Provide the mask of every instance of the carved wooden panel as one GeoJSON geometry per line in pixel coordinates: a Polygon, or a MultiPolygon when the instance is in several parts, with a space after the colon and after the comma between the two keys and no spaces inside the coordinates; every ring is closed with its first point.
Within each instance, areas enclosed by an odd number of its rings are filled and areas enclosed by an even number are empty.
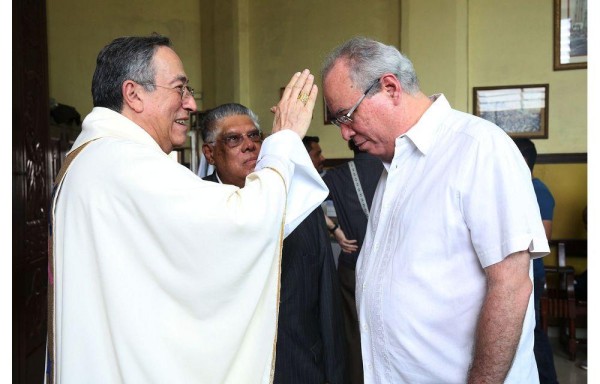
{"type": "Polygon", "coordinates": [[[20,289],[24,292],[23,301],[23,310],[22,325],[24,331],[21,336],[25,345],[32,346],[44,346],[46,341],[46,326],[47,322],[46,313],[48,280],[47,279],[47,260],[42,260],[30,266],[24,270],[22,281],[17,283],[21,285],[20,289]]]}
{"type": "Polygon", "coordinates": [[[47,292],[47,211],[50,187],[48,140],[49,109],[46,22],[46,2],[38,0],[12,0],[13,18],[12,46],[13,50],[13,124],[12,128],[13,146],[13,303],[13,323],[13,383],[41,382],[44,371],[44,355],[46,334],[47,292]]]}

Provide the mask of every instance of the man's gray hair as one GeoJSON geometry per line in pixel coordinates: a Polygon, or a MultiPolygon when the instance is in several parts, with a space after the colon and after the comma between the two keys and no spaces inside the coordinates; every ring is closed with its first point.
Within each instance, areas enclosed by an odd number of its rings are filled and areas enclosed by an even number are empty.
{"type": "MultiPolygon", "coordinates": [[[[393,73],[399,80],[404,92],[411,94],[419,92],[419,83],[412,62],[396,48],[365,37],[355,37],[334,49],[326,58],[322,66],[321,77],[324,80],[331,70],[338,59],[348,60],[349,72],[350,80],[360,89],[365,90],[377,79],[388,73],[393,73]]],[[[381,87],[374,87],[369,93],[370,95],[378,92],[381,87]]]]}
{"type": "Polygon", "coordinates": [[[171,47],[171,42],[168,37],[156,34],[148,36],[126,36],[115,39],[101,50],[97,58],[97,63],[92,82],[92,88],[93,106],[98,107],[105,107],[118,112],[122,112],[123,104],[122,84],[127,80],[132,80],[140,84],[148,91],[154,90],[155,69],[153,63],[154,54],[159,47],[171,47]]]}
{"type": "Polygon", "coordinates": [[[201,136],[204,143],[211,143],[215,141],[220,132],[217,129],[217,122],[224,118],[231,116],[244,115],[249,116],[253,122],[255,127],[260,130],[260,127],[258,117],[252,110],[243,105],[236,103],[227,103],[206,111],[200,115],[199,123],[201,136]]]}

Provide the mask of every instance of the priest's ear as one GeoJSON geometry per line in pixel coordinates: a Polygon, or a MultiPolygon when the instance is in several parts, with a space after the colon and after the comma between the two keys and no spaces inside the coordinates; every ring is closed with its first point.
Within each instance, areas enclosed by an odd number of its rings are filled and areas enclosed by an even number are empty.
{"type": "Polygon", "coordinates": [[[213,156],[213,148],[210,144],[204,143],[202,146],[202,151],[206,159],[209,164],[214,165],[215,163],[213,156]]]}
{"type": "Polygon", "coordinates": [[[123,103],[124,103],[123,107],[127,106],[130,109],[138,113],[143,112],[143,104],[145,93],[143,86],[139,84],[132,80],[127,80],[123,82],[122,87],[123,103]]]}

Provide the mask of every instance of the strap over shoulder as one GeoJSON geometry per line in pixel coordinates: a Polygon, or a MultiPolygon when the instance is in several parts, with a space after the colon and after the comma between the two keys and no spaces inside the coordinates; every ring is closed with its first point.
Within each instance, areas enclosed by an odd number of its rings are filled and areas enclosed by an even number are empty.
{"type": "Polygon", "coordinates": [[[358,175],[356,167],[353,160],[348,163],[348,164],[359,200],[361,207],[367,218],[369,217],[369,209],[366,200],[358,175]]]}

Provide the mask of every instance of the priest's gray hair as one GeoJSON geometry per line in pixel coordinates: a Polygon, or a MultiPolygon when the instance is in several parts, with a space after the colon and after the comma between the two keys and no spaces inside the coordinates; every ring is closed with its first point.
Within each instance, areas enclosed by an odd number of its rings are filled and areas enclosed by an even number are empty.
{"type": "Polygon", "coordinates": [[[105,107],[118,112],[122,111],[123,105],[122,84],[127,80],[132,80],[139,84],[143,85],[146,90],[151,91],[155,89],[155,69],[153,63],[154,52],[161,46],[171,47],[171,42],[168,37],[156,34],[148,36],[130,36],[120,37],[114,40],[102,49],[98,55],[96,66],[92,81],[93,106],[105,107]]]}
{"type": "MultiPolygon", "coordinates": [[[[324,60],[321,72],[321,78],[325,79],[338,60],[348,60],[350,81],[356,85],[358,89],[365,90],[377,79],[388,73],[392,73],[398,78],[405,93],[412,94],[419,92],[419,83],[412,62],[395,47],[364,37],[355,37],[335,48],[324,60]]],[[[379,85],[370,90],[369,95],[376,94],[380,89],[379,85]]]]}
{"type": "Polygon", "coordinates": [[[250,117],[253,122],[255,127],[260,131],[260,127],[258,117],[252,110],[245,106],[237,103],[227,103],[201,113],[199,120],[200,131],[202,139],[204,143],[211,143],[215,141],[220,132],[217,128],[217,123],[222,119],[230,116],[245,115],[250,117]]]}

